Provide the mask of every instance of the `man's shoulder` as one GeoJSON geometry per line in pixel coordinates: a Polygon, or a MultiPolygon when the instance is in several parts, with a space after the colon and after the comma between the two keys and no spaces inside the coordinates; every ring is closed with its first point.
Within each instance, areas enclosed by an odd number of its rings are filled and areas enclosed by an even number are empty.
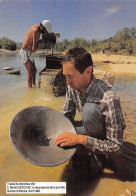
{"type": "Polygon", "coordinates": [[[92,85],[93,89],[96,89],[100,91],[105,92],[109,90],[113,90],[113,86],[107,82],[103,80],[99,79],[95,77],[93,77],[93,80],[92,85]]]}
{"type": "Polygon", "coordinates": [[[34,32],[34,33],[38,31],[38,29],[39,25],[37,24],[33,25],[31,28],[30,26],[29,32],[34,32]]]}
{"type": "Polygon", "coordinates": [[[107,81],[106,80],[97,78],[94,76],[95,83],[96,83],[101,86],[107,88],[113,88],[113,85],[111,84],[107,81]]]}
{"type": "Polygon", "coordinates": [[[96,80],[96,84],[98,88],[97,91],[99,91],[100,94],[100,91],[103,95],[103,99],[108,100],[119,99],[119,98],[116,91],[113,86],[109,83],[103,80],[97,79],[96,80]]]}

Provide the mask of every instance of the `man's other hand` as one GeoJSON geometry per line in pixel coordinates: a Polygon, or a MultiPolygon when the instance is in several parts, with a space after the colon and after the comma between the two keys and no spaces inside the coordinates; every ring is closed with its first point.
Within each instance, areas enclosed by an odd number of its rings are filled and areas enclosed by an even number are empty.
{"type": "Polygon", "coordinates": [[[60,33],[55,33],[59,39],[60,36],[60,33]]]}
{"type": "Polygon", "coordinates": [[[86,143],[87,137],[84,135],[80,135],[73,133],[67,132],[65,132],[61,134],[55,138],[55,141],[56,145],[60,145],[60,147],[68,146],[72,146],[78,144],[80,144],[85,145],[86,143]]]}

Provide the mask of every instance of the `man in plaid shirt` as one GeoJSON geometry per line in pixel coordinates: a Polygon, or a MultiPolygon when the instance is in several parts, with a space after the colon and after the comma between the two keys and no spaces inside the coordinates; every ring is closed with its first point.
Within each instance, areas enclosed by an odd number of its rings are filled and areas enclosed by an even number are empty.
{"type": "MultiPolygon", "coordinates": [[[[111,85],[101,80],[95,78],[93,74],[93,62],[90,54],[85,49],[81,48],[73,48],[67,52],[62,61],[63,67],[63,73],[66,77],[67,85],[66,98],[65,103],[63,109],[63,114],[73,122],[76,112],[76,108],[81,114],[83,126],[81,127],[76,127],[77,134],[65,132],[58,136],[55,140],[56,144],[61,146],[59,147],[70,146],[80,144],[84,146],[90,150],[91,154],[92,162],[96,161],[101,170],[102,161],[101,157],[118,154],[120,151],[120,146],[122,145],[123,135],[123,131],[125,128],[125,124],[120,105],[120,100],[115,91],[111,85]]],[[[96,166],[93,168],[96,169],[96,166]]]]}

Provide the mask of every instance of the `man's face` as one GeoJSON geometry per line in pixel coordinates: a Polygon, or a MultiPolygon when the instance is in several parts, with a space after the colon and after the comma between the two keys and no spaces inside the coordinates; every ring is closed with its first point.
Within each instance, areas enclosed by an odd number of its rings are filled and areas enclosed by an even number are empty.
{"type": "Polygon", "coordinates": [[[43,34],[47,34],[48,32],[45,27],[41,27],[41,33],[43,34]]]}
{"type": "Polygon", "coordinates": [[[69,61],[71,62],[64,62],[63,65],[63,73],[66,77],[67,86],[68,85],[70,85],[73,90],[82,90],[80,91],[84,92],[90,83],[91,79],[91,76],[92,66],[90,66],[87,68],[86,69],[82,74],[76,69],[74,65],[74,61],[69,61]]]}

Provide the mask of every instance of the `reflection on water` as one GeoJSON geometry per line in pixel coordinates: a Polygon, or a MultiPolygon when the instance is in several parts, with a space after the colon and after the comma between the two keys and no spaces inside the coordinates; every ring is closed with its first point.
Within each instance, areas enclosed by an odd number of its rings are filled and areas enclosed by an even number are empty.
{"type": "MultiPolygon", "coordinates": [[[[1,120],[0,127],[0,160],[1,182],[1,195],[5,196],[5,185],[6,181],[33,181],[40,182],[45,181],[49,182],[61,181],[62,174],[65,176],[64,169],[68,162],[59,166],[53,167],[42,167],[34,165],[30,163],[25,160],[16,152],[11,143],[9,137],[9,129],[10,123],[13,118],[18,112],[26,107],[37,105],[50,107],[60,112],[62,111],[62,109],[65,97],[54,97],[45,90],[39,89],[37,84],[37,86],[28,90],[27,86],[26,77],[26,72],[25,67],[21,64],[21,59],[18,53],[14,53],[7,57],[8,56],[4,54],[0,54],[0,71],[3,72],[3,67],[14,67],[21,70],[21,75],[19,76],[8,75],[0,72],[0,116],[1,120]]],[[[136,110],[136,105],[134,104],[136,101],[136,76],[130,76],[124,75],[120,76],[115,76],[115,88],[119,94],[124,105],[130,100],[133,105],[133,110],[136,110]]],[[[45,58],[36,58],[35,60],[38,73],[45,67],[45,58]]],[[[37,82],[39,77],[37,73],[37,82]]]]}
{"type": "MultiPolygon", "coordinates": [[[[25,67],[22,63],[21,58],[19,53],[12,53],[10,54],[0,53],[0,88],[7,88],[15,86],[20,83],[25,82],[26,82],[26,71],[25,67]],[[14,67],[15,70],[19,70],[21,71],[21,75],[20,76],[14,75],[7,75],[3,69],[5,67],[14,67]]],[[[36,57],[35,60],[35,62],[37,70],[37,82],[39,78],[40,78],[38,74],[45,66],[45,57],[36,57]]]]}
{"type": "Polygon", "coordinates": [[[60,181],[60,177],[64,167],[66,163],[62,165],[54,167],[42,167],[34,165],[28,162],[21,157],[16,151],[12,145],[9,138],[9,128],[11,121],[16,114],[21,110],[27,107],[35,105],[42,106],[47,106],[55,109],[61,112],[62,108],[62,104],[64,101],[64,97],[61,97],[57,99],[51,96],[47,99],[47,95],[42,93],[40,89],[38,88],[27,89],[25,85],[19,85],[19,87],[12,90],[8,91],[8,95],[7,99],[3,101],[3,104],[1,104],[0,113],[1,118],[0,129],[1,134],[0,137],[0,159],[1,181],[1,195],[5,196],[5,185],[6,181],[21,181],[30,182],[28,181],[40,182],[44,181],[51,182],[60,181]],[[18,92],[15,94],[16,90],[18,92]]]}
{"type": "Polygon", "coordinates": [[[136,75],[124,75],[120,76],[116,75],[115,78],[115,82],[114,86],[118,93],[121,99],[123,107],[124,106],[130,113],[130,110],[133,110],[134,114],[135,117],[136,115],[136,89],[135,91],[136,87],[136,75]]]}
{"type": "MultiPolygon", "coordinates": [[[[3,71],[3,67],[15,67],[15,69],[21,69],[21,74],[19,78],[13,75],[8,75],[0,72],[0,118],[1,116],[0,130],[1,134],[0,135],[0,160],[1,182],[1,193],[3,196],[7,194],[5,194],[5,185],[6,181],[38,181],[40,182],[45,181],[60,181],[60,177],[64,167],[66,163],[59,166],[53,167],[42,167],[34,165],[28,162],[21,157],[16,151],[12,145],[9,138],[9,128],[11,121],[16,114],[21,110],[27,107],[36,105],[41,106],[47,106],[57,110],[61,112],[62,110],[62,106],[64,101],[64,97],[55,98],[47,92],[42,90],[38,88],[38,84],[35,88],[28,89],[26,81],[26,71],[24,67],[21,62],[19,54],[12,55],[7,58],[7,55],[0,54],[1,63],[0,66],[0,71],[3,71]]],[[[37,57],[35,61],[36,61],[37,68],[38,72],[45,67],[45,59],[41,57],[41,59],[37,57]]],[[[37,73],[37,81],[39,77],[37,73]]]]}

